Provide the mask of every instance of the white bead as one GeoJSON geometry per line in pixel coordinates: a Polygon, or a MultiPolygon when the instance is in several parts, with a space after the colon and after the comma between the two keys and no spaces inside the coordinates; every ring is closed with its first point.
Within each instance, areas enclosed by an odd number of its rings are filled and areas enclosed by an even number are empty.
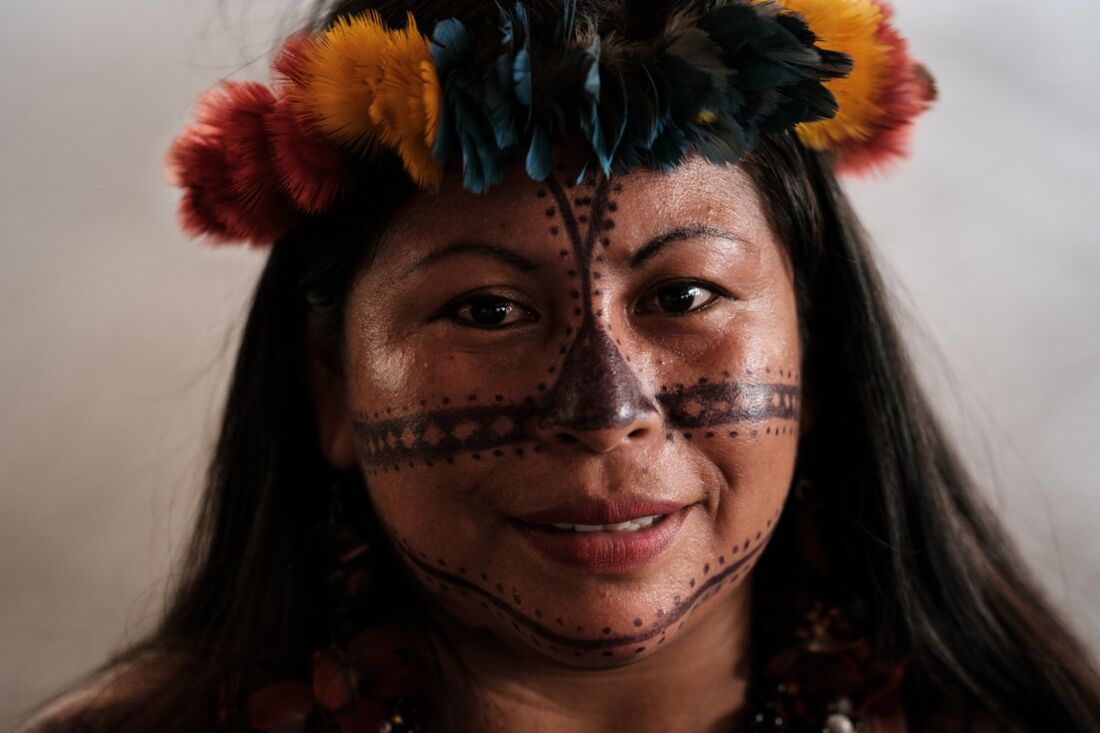
{"type": "Polygon", "coordinates": [[[829,733],[854,733],[855,728],[852,722],[847,716],[839,714],[832,714],[826,720],[826,727],[829,733]]]}

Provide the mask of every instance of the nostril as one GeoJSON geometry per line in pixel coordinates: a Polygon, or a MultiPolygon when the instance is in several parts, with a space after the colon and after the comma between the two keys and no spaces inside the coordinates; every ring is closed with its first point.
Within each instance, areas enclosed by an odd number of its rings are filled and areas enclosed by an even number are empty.
{"type": "Polygon", "coordinates": [[[559,433],[557,437],[561,443],[568,444],[573,444],[578,442],[578,438],[570,434],[566,433],[559,433]]]}
{"type": "Polygon", "coordinates": [[[628,438],[639,438],[644,437],[647,431],[645,427],[639,427],[632,431],[628,434],[628,438]]]}

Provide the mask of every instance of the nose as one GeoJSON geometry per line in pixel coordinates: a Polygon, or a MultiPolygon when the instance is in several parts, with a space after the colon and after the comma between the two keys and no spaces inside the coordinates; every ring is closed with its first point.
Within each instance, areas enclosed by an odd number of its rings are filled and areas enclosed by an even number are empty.
{"type": "Polygon", "coordinates": [[[590,321],[581,330],[566,356],[558,379],[548,392],[544,402],[532,420],[530,431],[537,440],[550,443],[579,443],[591,451],[603,453],[634,441],[641,442],[660,432],[662,420],[658,406],[650,397],[609,335],[590,321]]]}

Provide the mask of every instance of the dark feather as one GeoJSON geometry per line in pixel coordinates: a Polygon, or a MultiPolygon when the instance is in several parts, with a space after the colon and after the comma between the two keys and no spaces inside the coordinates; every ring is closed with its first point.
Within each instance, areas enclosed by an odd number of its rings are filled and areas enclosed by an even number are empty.
{"type": "Polygon", "coordinates": [[[594,164],[606,173],[640,164],[664,170],[676,167],[693,150],[716,163],[737,162],[761,135],[789,130],[799,123],[828,118],[836,113],[836,100],[822,83],[850,72],[851,60],[843,54],[817,48],[815,35],[801,16],[785,12],[777,3],[734,0],[696,16],[678,12],[668,21],[656,39],[626,43],[611,36],[604,49],[598,35],[576,40],[576,0],[566,0],[558,23],[532,30],[525,7],[518,2],[510,11],[500,4],[500,46],[488,68],[477,69],[472,59],[485,57],[483,50],[474,50],[464,26],[454,19],[436,25],[431,48],[445,99],[434,153],[441,161],[456,150],[461,152],[465,187],[481,192],[501,178],[504,152],[518,144],[522,133],[528,132],[526,169],[532,179],[545,180],[553,168],[553,140],[582,135],[593,155],[580,172],[583,177],[594,164]]]}
{"type": "Polygon", "coordinates": [[[603,148],[597,152],[598,161],[605,175],[610,173],[611,167],[623,139],[628,118],[629,104],[625,82],[621,73],[612,66],[600,66],[601,81],[600,122],[602,130],[603,148]]]}

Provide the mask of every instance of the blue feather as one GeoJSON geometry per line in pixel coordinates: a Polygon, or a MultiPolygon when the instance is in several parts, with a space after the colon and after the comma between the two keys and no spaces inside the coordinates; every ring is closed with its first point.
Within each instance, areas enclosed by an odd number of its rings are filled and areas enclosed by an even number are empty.
{"type": "Polygon", "coordinates": [[[512,72],[515,95],[519,103],[531,109],[533,100],[533,88],[531,68],[531,58],[528,50],[524,48],[518,51],[513,62],[512,72]]]}
{"type": "Polygon", "coordinates": [[[686,154],[689,143],[686,135],[680,127],[670,120],[654,141],[648,152],[648,166],[667,172],[677,167],[683,160],[686,154]]]}
{"type": "Polygon", "coordinates": [[[484,78],[481,97],[483,110],[493,129],[497,146],[504,151],[516,142],[517,136],[515,126],[512,66],[512,60],[507,52],[498,57],[495,63],[487,69],[484,78]]]}
{"type": "Polygon", "coordinates": [[[600,116],[604,146],[600,153],[600,163],[605,174],[609,174],[612,163],[622,142],[626,127],[630,105],[624,78],[618,70],[610,66],[601,66],[601,95],[600,116]]]}
{"type": "Polygon", "coordinates": [[[471,60],[469,36],[462,22],[454,18],[441,21],[432,31],[432,55],[443,94],[441,121],[446,121],[446,128],[441,124],[433,150],[433,156],[446,162],[453,145],[461,152],[464,187],[480,194],[499,181],[502,175],[500,138],[507,141],[514,132],[514,125],[510,124],[511,106],[510,73],[504,82],[510,86],[504,90],[494,84],[498,78],[491,66],[488,70],[478,69],[471,60]]]}
{"type": "Polygon", "coordinates": [[[500,180],[502,174],[501,165],[502,153],[496,142],[496,134],[492,123],[485,114],[482,96],[483,90],[476,77],[460,77],[451,85],[453,92],[452,103],[456,113],[456,126],[463,161],[464,186],[473,192],[481,193],[500,180]]]}
{"type": "Polygon", "coordinates": [[[669,112],[667,105],[667,94],[658,86],[657,81],[647,66],[643,64],[640,68],[645,77],[647,84],[647,98],[652,104],[652,116],[647,123],[643,117],[639,122],[641,137],[642,147],[649,148],[660,133],[667,119],[669,112]]]}
{"type": "Polygon", "coordinates": [[[432,58],[443,92],[444,100],[440,110],[440,120],[432,152],[433,159],[445,164],[450,156],[451,150],[456,141],[456,118],[449,111],[449,98],[448,89],[452,74],[459,66],[469,47],[468,35],[464,24],[456,18],[440,21],[433,30],[431,41],[431,50],[432,58]]]}
{"type": "Polygon", "coordinates": [[[563,7],[563,12],[561,28],[561,35],[558,41],[564,45],[569,43],[573,36],[576,7],[576,0],[566,0],[563,7]]]}
{"type": "Polygon", "coordinates": [[[536,124],[533,129],[531,143],[526,158],[526,169],[530,178],[536,181],[543,181],[550,175],[552,168],[552,144],[549,136],[541,125],[536,124]]]}
{"type": "Polygon", "coordinates": [[[499,2],[495,2],[496,6],[501,18],[501,26],[500,28],[503,44],[510,47],[514,42],[514,25],[512,16],[499,2]]]}
{"type": "Polygon", "coordinates": [[[574,185],[581,185],[588,171],[589,161],[585,161],[574,180],[574,185]]]}
{"type": "Polygon", "coordinates": [[[517,35],[522,34],[522,41],[516,45],[515,55],[512,64],[512,85],[516,100],[528,109],[528,115],[525,129],[530,126],[533,110],[533,85],[531,56],[529,48],[530,40],[529,18],[525,6],[517,1],[514,11],[514,25],[517,30],[517,35]]]}
{"type": "Polygon", "coordinates": [[[440,77],[444,76],[465,58],[469,50],[469,36],[464,24],[456,18],[441,20],[433,29],[431,50],[433,62],[440,77]]]}
{"type": "Polygon", "coordinates": [[[599,116],[600,86],[600,68],[599,64],[600,48],[599,36],[584,50],[580,58],[583,94],[578,103],[579,121],[581,129],[592,150],[599,158],[603,156],[604,142],[599,116]]]}

